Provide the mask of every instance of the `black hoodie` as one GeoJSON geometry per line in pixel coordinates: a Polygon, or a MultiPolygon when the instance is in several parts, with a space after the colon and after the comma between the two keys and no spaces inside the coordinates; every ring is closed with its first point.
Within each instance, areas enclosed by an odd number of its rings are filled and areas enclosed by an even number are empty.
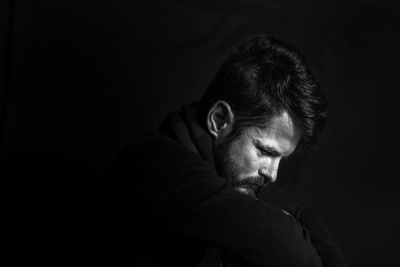
{"type": "Polygon", "coordinates": [[[106,175],[100,190],[103,201],[101,209],[104,235],[107,244],[103,248],[104,253],[111,255],[112,265],[135,266],[302,266],[308,267],[319,266],[344,266],[342,254],[333,241],[320,216],[310,207],[284,201],[281,193],[277,194],[280,201],[271,201],[257,200],[236,191],[229,187],[228,183],[216,173],[213,156],[211,138],[199,122],[196,104],[183,106],[181,110],[171,113],[160,125],[159,131],[145,133],[130,144],[117,156],[106,175]],[[294,216],[289,216],[282,212],[283,207],[294,216]]]}

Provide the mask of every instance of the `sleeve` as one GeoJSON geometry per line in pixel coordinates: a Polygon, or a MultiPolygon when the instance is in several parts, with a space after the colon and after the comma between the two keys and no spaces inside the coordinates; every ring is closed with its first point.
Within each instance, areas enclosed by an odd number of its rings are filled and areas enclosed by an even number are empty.
{"type": "Polygon", "coordinates": [[[346,266],[343,255],[338,247],[334,241],[334,239],[319,212],[318,212],[312,207],[308,205],[300,205],[299,203],[295,216],[300,224],[308,230],[310,234],[311,241],[319,254],[322,261],[323,267],[342,267],[346,266]]]}
{"type": "Polygon", "coordinates": [[[140,177],[134,178],[140,185],[140,193],[150,201],[152,209],[159,214],[160,224],[164,224],[169,228],[195,238],[217,245],[238,255],[247,262],[256,266],[322,266],[321,259],[312,242],[312,237],[309,232],[292,218],[284,214],[279,207],[260,200],[256,200],[248,196],[239,193],[229,187],[225,181],[216,174],[214,168],[198,155],[185,149],[172,140],[152,138],[136,145],[128,151],[127,174],[134,177],[140,172],[140,177]]]}
{"type": "Polygon", "coordinates": [[[288,193],[280,187],[273,185],[265,190],[262,200],[277,206],[289,212],[299,224],[309,232],[312,243],[321,258],[322,264],[325,267],[342,267],[346,266],[343,255],[336,243],[320,213],[312,206],[301,202],[292,195],[288,193]]]}

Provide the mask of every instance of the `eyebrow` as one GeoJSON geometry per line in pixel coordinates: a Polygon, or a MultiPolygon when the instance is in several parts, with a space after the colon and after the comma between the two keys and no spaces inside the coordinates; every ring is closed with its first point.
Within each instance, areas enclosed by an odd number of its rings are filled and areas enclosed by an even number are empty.
{"type": "MultiPolygon", "coordinates": [[[[258,148],[268,152],[272,154],[272,155],[276,157],[281,156],[283,155],[281,153],[274,148],[268,145],[266,145],[262,144],[259,140],[255,140],[255,144],[258,148]]],[[[288,156],[283,156],[285,158],[288,156]]]]}

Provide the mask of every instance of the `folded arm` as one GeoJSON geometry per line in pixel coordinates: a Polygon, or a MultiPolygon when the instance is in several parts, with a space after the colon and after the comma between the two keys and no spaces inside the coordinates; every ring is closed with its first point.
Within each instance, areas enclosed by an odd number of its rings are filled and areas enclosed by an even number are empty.
{"type": "Polygon", "coordinates": [[[237,192],[229,187],[225,180],[219,177],[212,166],[194,153],[187,150],[171,140],[163,138],[152,138],[142,142],[126,153],[130,154],[126,167],[130,176],[134,177],[138,172],[146,176],[141,177],[137,193],[149,199],[153,211],[158,213],[163,225],[169,228],[187,235],[219,246],[239,256],[246,261],[257,266],[322,266],[321,258],[313,244],[312,237],[307,229],[291,217],[282,212],[281,208],[263,201],[255,199],[237,192]]]}

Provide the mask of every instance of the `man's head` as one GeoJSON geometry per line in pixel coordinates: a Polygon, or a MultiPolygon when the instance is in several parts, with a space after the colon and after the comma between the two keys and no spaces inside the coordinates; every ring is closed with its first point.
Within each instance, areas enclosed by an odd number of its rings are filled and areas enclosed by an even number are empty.
{"type": "Polygon", "coordinates": [[[328,104],[319,87],[304,60],[293,47],[275,38],[261,35],[245,42],[236,49],[222,65],[201,100],[200,105],[201,112],[206,122],[206,128],[214,139],[214,151],[217,168],[220,175],[228,179],[234,187],[243,192],[254,196],[253,186],[275,181],[280,160],[293,152],[298,143],[315,144],[324,126],[327,116],[328,104]]]}

